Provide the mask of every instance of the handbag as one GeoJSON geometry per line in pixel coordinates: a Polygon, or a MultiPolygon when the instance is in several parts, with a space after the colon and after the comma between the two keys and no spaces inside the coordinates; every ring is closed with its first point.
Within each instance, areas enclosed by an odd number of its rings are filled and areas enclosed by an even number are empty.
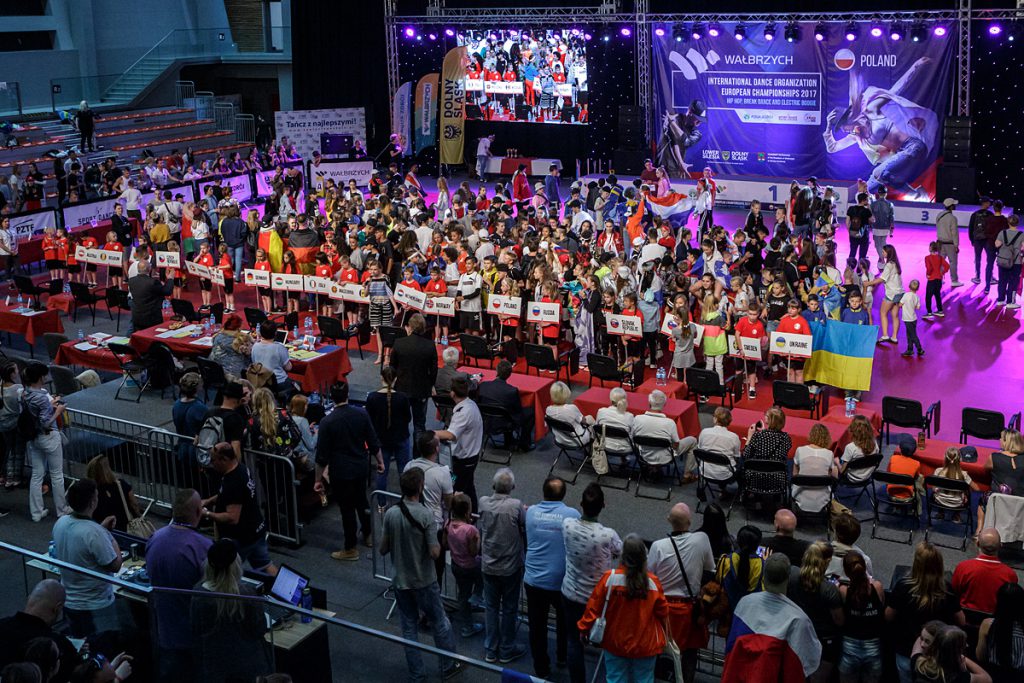
{"type": "Polygon", "coordinates": [[[609,576],[606,582],[606,595],[600,616],[593,624],[588,634],[587,639],[593,644],[599,646],[602,641],[606,626],[606,614],[612,590],[612,578],[616,576],[614,570],[609,576]]]}
{"type": "Polygon", "coordinates": [[[144,515],[136,517],[133,516],[127,502],[121,482],[118,480],[116,484],[128,521],[127,526],[127,534],[144,539],[148,539],[155,533],[155,529],[152,523],[145,519],[144,515]]]}
{"type": "Polygon", "coordinates": [[[601,424],[600,434],[596,435],[592,443],[591,450],[591,461],[594,471],[599,475],[607,474],[609,470],[609,466],[605,446],[606,435],[605,425],[601,424]]]}
{"type": "Polygon", "coordinates": [[[265,368],[262,363],[253,363],[245,370],[245,379],[251,383],[255,389],[257,389],[273,384],[274,378],[274,372],[265,368]]]}
{"type": "Polygon", "coordinates": [[[666,630],[665,635],[665,646],[662,653],[658,657],[656,661],[654,676],[655,681],[669,683],[683,683],[684,679],[682,670],[681,651],[677,643],[672,639],[670,634],[666,630]]]}

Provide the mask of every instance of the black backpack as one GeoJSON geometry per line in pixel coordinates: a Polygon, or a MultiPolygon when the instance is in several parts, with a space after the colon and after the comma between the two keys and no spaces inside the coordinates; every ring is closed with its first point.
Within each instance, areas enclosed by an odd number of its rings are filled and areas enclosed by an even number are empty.
{"type": "Polygon", "coordinates": [[[31,441],[38,437],[42,431],[38,417],[32,413],[30,407],[25,398],[27,392],[21,397],[21,410],[18,417],[17,424],[17,435],[24,441],[31,441]]]}

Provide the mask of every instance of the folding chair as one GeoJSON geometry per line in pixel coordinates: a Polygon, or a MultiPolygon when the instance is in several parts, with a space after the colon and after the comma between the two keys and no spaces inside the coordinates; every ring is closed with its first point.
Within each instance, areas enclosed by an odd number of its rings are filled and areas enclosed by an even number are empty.
{"type": "Polygon", "coordinates": [[[732,408],[742,386],[743,373],[739,373],[727,378],[723,384],[717,372],[705,369],[692,367],[686,369],[685,376],[687,391],[686,397],[695,396],[720,397],[723,407],[728,400],[728,407],[732,408]]]}
{"type": "Polygon", "coordinates": [[[819,419],[828,409],[828,387],[822,386],[819,392],[812,394],[809,387],[801,383],[797,383],[777,380],[772,385],[774,405],[793,410],[808,410],[810,419],[819,419]]]}
{"type": "Polygon", "coordinates": [[[825,504],[819,510],[803,510],[795,501],[795,494],[790,493],[795,502],[791,508],[798,519],[807,520],[807,519],[821,521],[826,528],[826,537],[830,539],[829,521],[837,478],[826,475],[804,475],[798,474],[791,477],[791,488],[797,488],[815,490],[826,490],[828,494],[825,504]]]}
{"type": "Polygon", "coordinates": [[[552,476],[560,459],[564,455],[569,462],[571,467],[575,468],[572,478],[562,477],[569,484],[575,484],[580,473],[591,457],[591,443],[583,441],[581,435],[577,433],[573,425],[562,420],[546,416],[545,422],[554,439],[555,444],[559,449],[547,475],[552,476]],[[573,458],[571,451],[577,451],[581,457],[577,460],[573,458]],[[558,440],[560,434],[565,443],[558,440]]]}
{"type": "Polygon", "coordinates": [[[667,469],[670,475],[674,476],[677,485],[681,485],[682,478],[675,449],[670,439],[661,437],[634,435],[633,439],[638,455],[638,466],[639,472],[634,496],[658,500],[670,500],[673,487],[670,485],[665,493],[664,497],[647,495],[642,492],[642,482],[653,475],[662,473],[667,469]],[[648,454],[652,454],[666,449],[670,455],[670,462],[661,465],[649,464],[647,460],[648,454]]]}
{"type": "Polygon", "coordinates": [[[194,323],[199,321],[200,317],[191,301],[183,299],[172,299],[171,304],[172,312],[177,316],[181,317],[185,322],[194,323]]]}
{"type": "Polygon", "coordinates": [[[779,499],[779,506],[774,510],[769,510],[772,516],[779,507],[790,507],[790,491],[788,470],[785,462],[776,460],[748,459],[743,462],[744,492],[744,506],[746,519],[749,521],[750,506],[747,504],[750,497],[756,497],[762,500],[771,499],[779,499]],[[761,484],[757,475],[765,475],[771,479],[779,480],[773,485],[761,484]]]}
{"type": "MultiPolygon", "coordinates": [[[[358,325],[343,326],[340,320],[333,317],[321,315],[317,317],[317,326],[323,339],[327,339],[334,342],[345,341],[345,348],[347,353],[349,349],[349,341],[354,338],[358,337],[358,325]]],[[[363,359],[363,354],[361,346],[357,342],[357,348],[359,353],[360,359],[363,359]]]]}
{"type": "Polygon", "coordinates": [[[195,360],[203,384],[204,400],[208,402],[208,390],[213,389],[217,391],[216,397],[227,384],[227,379],[222,366],[218,363],[204,357],[197,357],[195,360]]]}
{"type": "MultiPolygon", "coordinates": [[[[729,457],[718,452],[695,448],[694,456],[698,466],[697,497],[698,501],[696,511],[701,513],[701,506],[708,501],[708,495],[713,486],[719,488],[723,493],[729,484],[736,484],[737,490],[725,514],[728,520],[736,500],[742,497],[743,491],[742,477],[729,457]],[[728,471],[728,476],[723,478],[719,476],[710,476],[707,469],[708,465],[723,468],[728,471]]],[[[711,502],[718,502],[717,498],[712,496],[711,502]]]]}
{"type": "Polygon", "coordinates": [[[120,400],[120,391],[126,386],[129,379],[137,386],[138,392],[136,403],[140,402],[142,395],[149,385],[148,376],[143,381],[143,376],[147,374],[148,367],[145,361],[134,348],[126,344],[108,343],[107,347],[119,364],[122,374],[122,380],[115,393],[115,400],[120,400]]]}
{"type": "Polygon", "coordinates": [[[936,401],[930,405],[926,412],[919,401],[888,396],[884,396],[882,400],[882,430],[885,436],[885,443],[890,441],[890,425],[924,431],[928,438],[940,429],[941,401],[936,401]]]}
{"type": "Polygon", "coordinates": [[[570,383],[569,360],[569,351],[561,352],[557,354],[550,346],[526,343],[524,346],[527,374],[531,368],[536,369],[539,376],[541,370],[553,371],[557,380],[563,367],[566,368],[566,383],[570,383]]]}
{"type": "Polygon", "coordinates": [[[479,402],[478,407],[480,411],[483,424],[483,454],[480,461],[507,466],[511,464],[513,444],[504,442],[506,436],[513,437],[518,436],[520,429],[520,423],[503,407],[491,403],[479,402]],[[503,450],[507,450],[507,456],[503,458],[487,457],[486,445],[489,441],[493,447],[498,448],[495,436],[501,436],[503,440],[503,450]]]}
{"type": "MultiPolygon", "coordinates": [[[[872,476],[883,460],[883,456],[880,452],[870,455],[861,457],[849,462],[838,478],[835,496],[836,500],[841,500],[840,494],[846,491],[856,491],[857,494],[850,505],[851,510],[855,508],[866,492],[870,502],[874,507],[874,488],[872,484],[872,476]]],[[[863,523],[867,519],[858,519],[863,523]]]]}
{"type": "Polygon", "coordinates": [[[497,357],[497,353],[491,345],[484,338],[464,333],[459,336],[459,341],[468,364],[471,360],[473,366],[479,367],[478,360],[487,360],[493,368],[494,361],[497,357]]]}
{"type": "Polygon", "coordinates": [[[599,381],[603,387],[605,381],[612,382],[621,387],[625,379],[625,374],[619,367],[616,361],[611,357],[593,353],[587,354],[587,365],[590,376],[588,387],[592,387],[595,379],[599,381]]]}
{"type": "Polygon", "coordinates": [[[629,432],[621,426],[606,424],[596,424],[592,429],[595,437],[603,432],[605,440],[605,453],[609,463],[609,471],[605,474],[598,475],[597,481],[600,485],[605,486],[604,479],[613,475],[615,469],[619,475],[625,474],[625,481],[623,486],[606,486],[619,490],[628,491],[635,464],[639,461],[639,457],[636,446],[629,432]],[[625,450],[615,450],[608,447],[607,443],[609,439],[625,442],[629,447],[625,450]],[[617,467],[613,467],[612,459],[618,460],[617,467]]]}
{"type": "Polygon", "coordinates": [[[71,282],[70,287],[74,303],[72,314],[72,319],[77,322],[77,313],[80,306],[84,306],[88,308],[92,315],[92,322],[95,326],[96,305],[102,298],[96,294],[94,290],[89,289],[87,285],[83,283],[71,282]]]}
{"type": "Polygon", "coordinates": [[[893,542],[904,543],[900,540],[879,535],[877,531],[882,515],[912,520],[914,525],[908,534],[906,545],[912,545],[914,532],[920,528],[920,499],[914,476],[884,471],[877,467],[871,478],[874,495],[874,514],[872,524],[871,538],[893,542]],[[894,496],[889,486],[898,487],[898,491],[910,493],[909,497],[894,496]],[[883,511],[883,506],[888,509],[883,511]]]}
{"type": "Polygon", "coordinates": [[[60,333],[48,332],[43,334],[44,343],[46,347],[48,356],[51,363],[55,362],[56,356],[61,345],[69,340],[67,336],[60,333]]]}
{"type": "Polygon", "coordinates": [[[929,541],[929,536],[933,523],[933,516],[939,513],[961,515],[961,522],[949,521],[953,524],[961,524],[964,529],[961,545],[957,546],[934,542],[935,545],[953,549],[966,550],[968,540],[974,528],[970,486],[963,480],[957,480],[935,475],[927,475],[925,479],[926,495],[925,499],[926,507],[926,518],[925,541],[929,541]],[[965,502],[958,505],[951,505],[938,500],[936,496],[937,488],[945,491],[960,494],[965,502]]]}
{"type": "Polygon", "coordinates": [[[998,441],[1006,423],[1005,417],[1002,412],[966,407],[962,410],[962,425],[960,433],[960,443],[966,444],[968,436],[984,440],[993,440],[998,441]]]}
{"type": "Polygon", "coordinates": [[[111,287],[105,290],[105,298],[109,316],[114,320],[114,310],[117,309],[116,330],[119,333],[119,329],[122,311],[127,311],[130,315],[131,311],[131,306],[129,298],[129,293],[125,290],[111,287]]]}
{"type": "Polygon", "coordinates": [[[250,307],[245,307],[243,310],[244,317],[250,330],[254,330],[259,326],[267,322],[269,319],[268,315],[262,309],[250,307]]]}

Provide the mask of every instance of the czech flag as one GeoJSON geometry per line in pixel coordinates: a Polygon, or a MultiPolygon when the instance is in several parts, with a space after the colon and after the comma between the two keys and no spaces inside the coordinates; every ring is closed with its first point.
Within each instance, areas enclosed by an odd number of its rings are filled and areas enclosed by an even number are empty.
{"type": "Polygon", "coordinates": [[[646,199],[649,204],[652,213],[668,221],[674,226],[681,226],[687,223],[695,205],[694,201],[685,194],[672,192],[660,197],[647,194],[646,199]]]}
{"type": "Polygon", "coordinates": [[[812,325],[812,354],[805,368],[804,375],[805,380],[849,390],[865,391],[870,389],[872,369],[878,331],[877,326],[857,325],[830,320],[824,325],[812,325]]]}
{"type": "Polygon", "coordinates": [[[817,669],[820,663],[821,647],[809,619],[797,605],[786,596],[768,592],[759,592],[744,597],[737,604],[726,646],[722,683],[777,683],[781,681],[802,681],[817,669]]]}

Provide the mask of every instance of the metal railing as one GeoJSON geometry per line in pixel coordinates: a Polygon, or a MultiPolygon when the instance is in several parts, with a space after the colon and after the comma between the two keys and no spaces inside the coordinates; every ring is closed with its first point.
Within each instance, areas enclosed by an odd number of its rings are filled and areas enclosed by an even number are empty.
{"type": "Polygon", "coordinates": [[[234,120],[235,142],[255,144],[255,122],[253,114],[236,114],[234,120]]]}
{"type": "Polygon", "coordinates": [[[235,106],[228,102],[214,102],[213,109],[215,125],[217,131],[235,131],[235,106]]]}
{"type": "Polygon", "coordinates": [[[19,116],[23,113],[19,82],[7,81],[5,82],[0,82],[0,117],[13,116],[19,116]]]}
{"type": "Polygon", "coordinates": [[[195,98],[195,83],[192,81],[176,81],[175,90],[175,106],[182,107],[186,106],[186,102],[189,102],[195,98]]]}

